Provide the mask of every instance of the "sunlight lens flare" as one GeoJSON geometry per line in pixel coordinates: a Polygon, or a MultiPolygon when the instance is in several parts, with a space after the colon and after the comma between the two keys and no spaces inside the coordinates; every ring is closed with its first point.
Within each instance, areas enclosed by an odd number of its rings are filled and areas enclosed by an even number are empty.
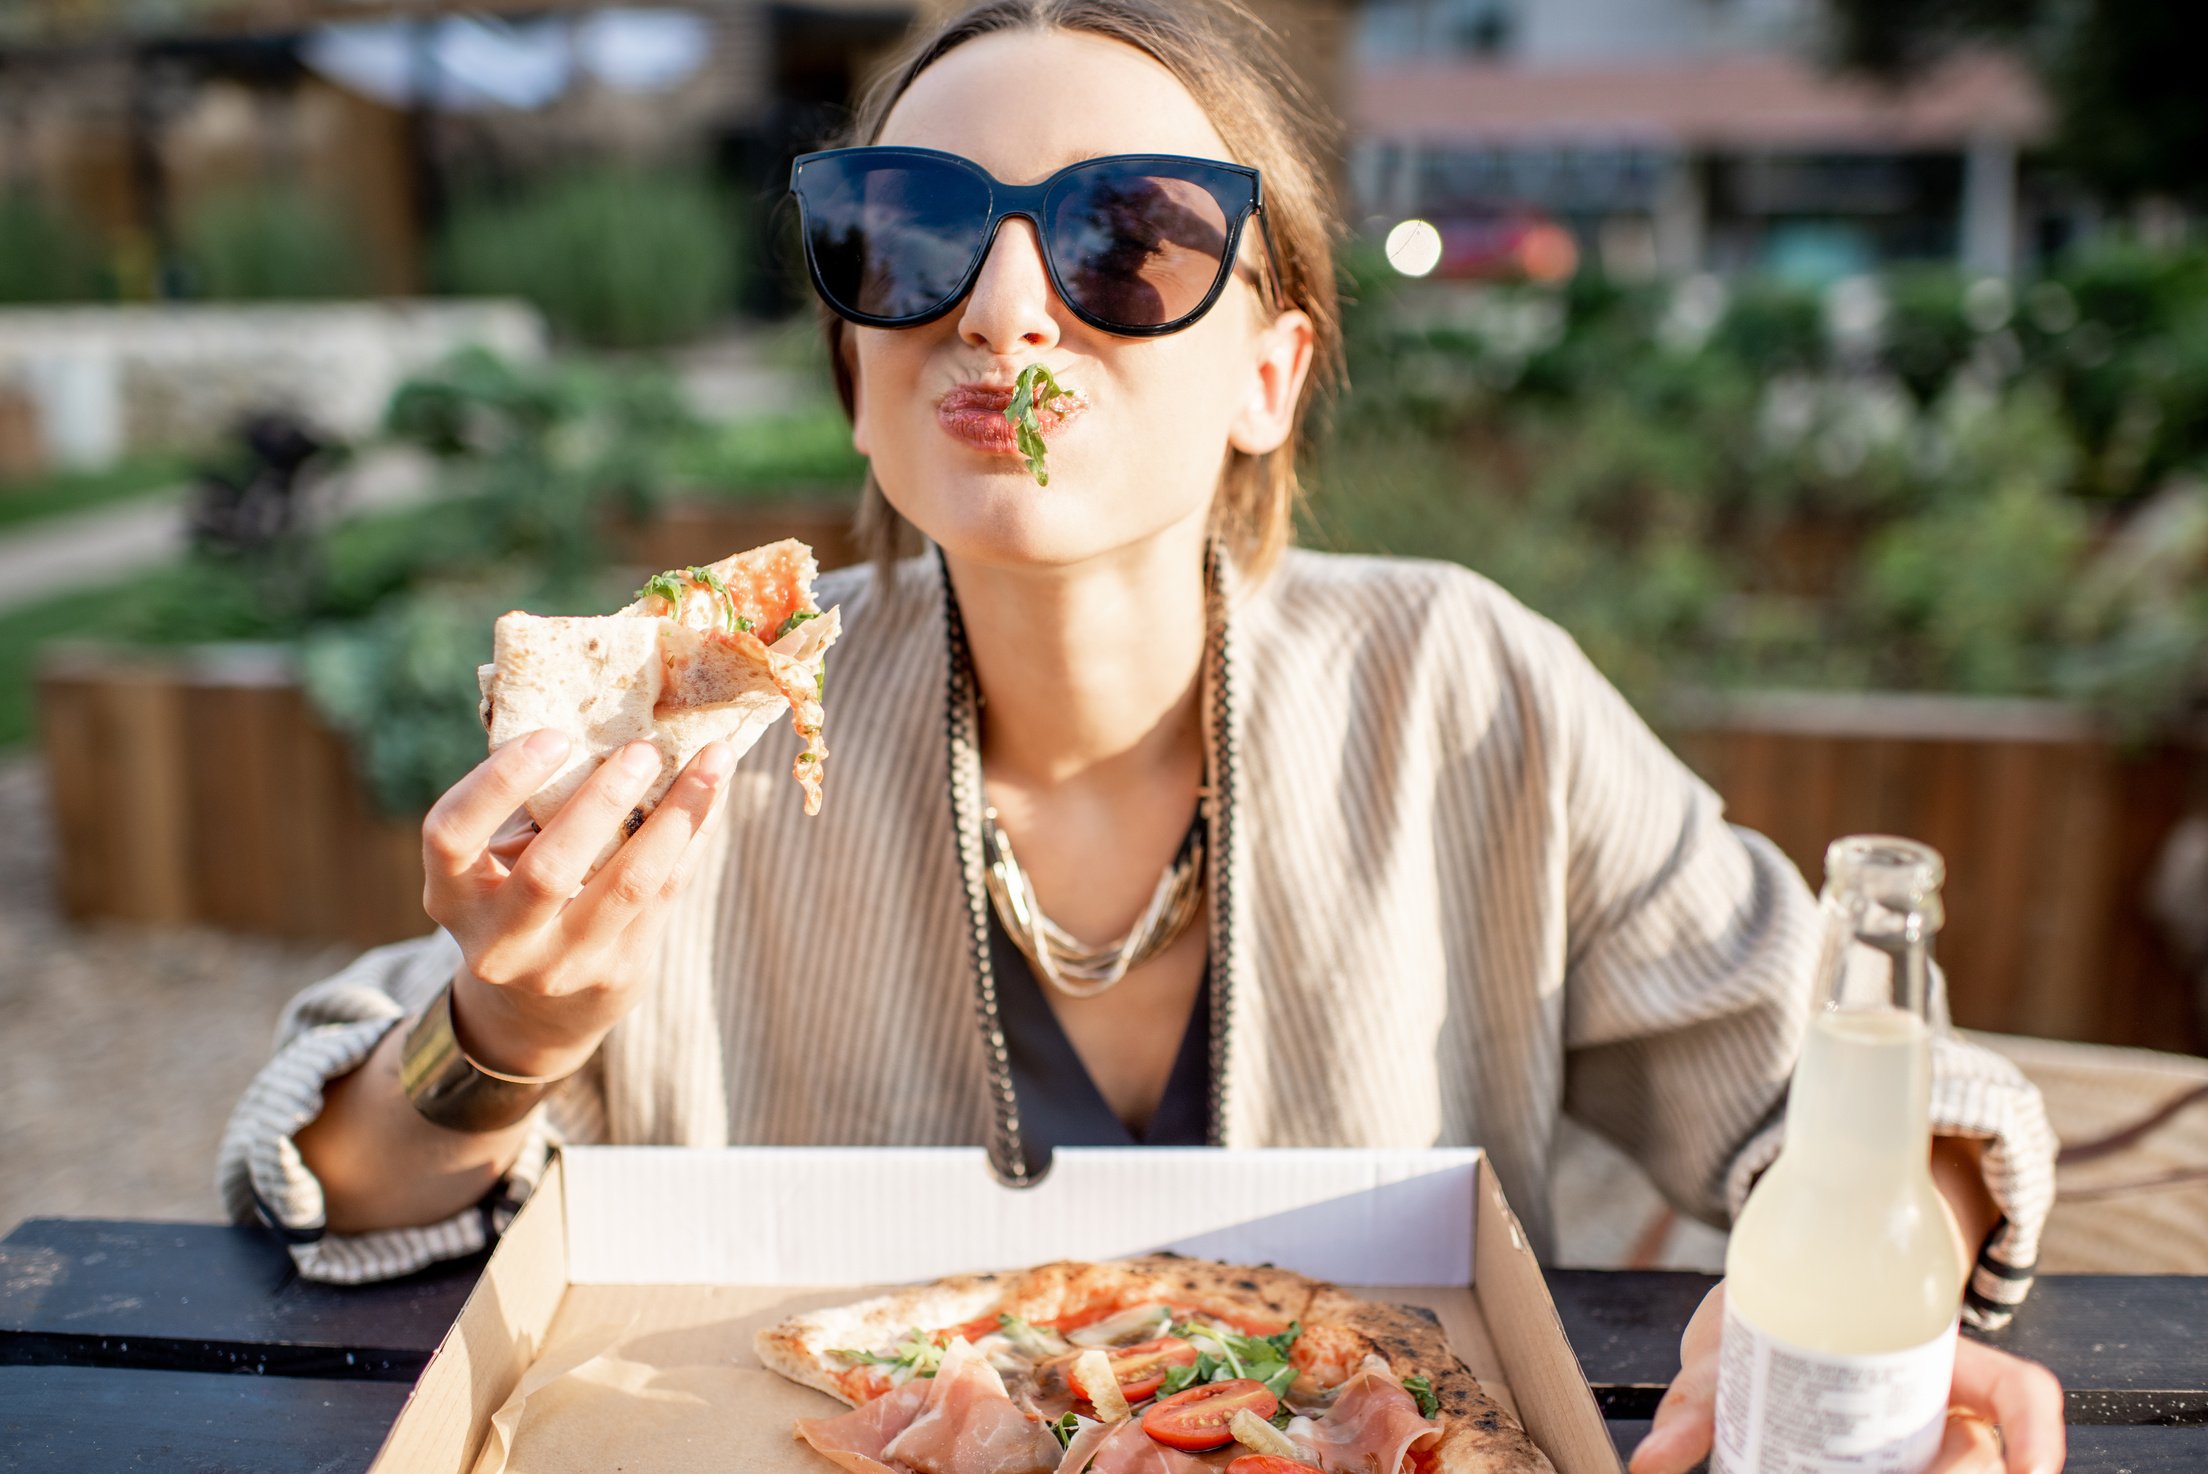
{"type": "Polygon", "coordinates": [[[1425,277],[1439,264],[1443,249],[1441,235],[1435,226],[1423,219],[1409,219],[1399,223],[1390,230],[1385,242],[1385,253],[1392,266],[1404,276],[1425,277]]]}

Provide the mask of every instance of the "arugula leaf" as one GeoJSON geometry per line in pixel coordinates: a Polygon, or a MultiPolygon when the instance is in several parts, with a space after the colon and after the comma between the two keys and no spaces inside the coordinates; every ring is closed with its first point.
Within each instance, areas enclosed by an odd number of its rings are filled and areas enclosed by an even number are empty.
{"type": "Polygon", "coordinates": [[[1258,1378],[1277,1399],[1285,1396],[1289,1386],[1294,1382],[1298,1372],[1293,1366],[1283,1362],[1276,1368],[1258,1378]]]}
{"type": "Polygon", "coordinates": [[[1276,1428],[1285,1432],[1296,1414],[1283,1403],[1276,1410],[1269,1421],[1276,1428]]]}
{"type": "Polygon", "coordinates": [[[1204,1371],[1203,1362],[1207,1359],[1200,1355],[1197,1363],[1186,1365],[1172,1365],[1167,1368],[1164,1380],[1157,1395],[1161,1399],[1182,1391],[1201,1380],[1209,1380],[1204,1371]]]}
{"type": "Polygon", "coordinates": [[[684,591],[678,571],[670,570],[653,575],[637,592],[636,598],[657,597],[666,601],[672,610],[679,609],[684,591]]]}
{"type": "Polygon", "coordinates": [[[1429,1419],[1435,1418],[1439,1410],[1438,1398],[1433,1390],[1430,1378],[1422,1374],[1402,1378],[1402,1386],[1416,1398],[1421,1415],[1429,1419]]]}
{"type": "Polygon", "coordinates": [[[778,640],[789,633],[801,623],[819,617],[818,611],[806,610],[798,610],[790,614],[773,636],[773,640],[778,640]]]}
{"type": "Polygon", "coordinates": [[[1079,1419],[1075,1413],[1069,1410],[1054,1421],[1046,1425],[1063,1448],[1069,1445],[1078,1430],[1079,1419]]]}
{"type": "Polygon", "coordinates": [[[1017,448],[1026,459],[1028,469],[1038,486],[1047,486],[1049,477],[1044,463],[1047,448],[1043,439],[1037,410],[1070,392],[1041,364],[1030,364],[1018,375],[1011,400],[1004,412],[1005,418],[1015,426],[1017,448]],[[1037,384],[1047,385],[1047,393],[1037,395],[1037,384]]]}
{"type": "Polygon", "coordinates": [[[730,592],[722,578],[709,567],[692,565],[682,570],[686,577],[723,597],[728,597],[730,592]]]}
{"type": "Polygon", "coordinates": [[[858,1364],[872,1364],[907,1367],[917,1376],[932,1377],[937,1373],[945,1347],[937,1344],[916,1327],[911,1328],[890,1354],[843,1348],[830,1350],[830,1355],[858,1364]]]}

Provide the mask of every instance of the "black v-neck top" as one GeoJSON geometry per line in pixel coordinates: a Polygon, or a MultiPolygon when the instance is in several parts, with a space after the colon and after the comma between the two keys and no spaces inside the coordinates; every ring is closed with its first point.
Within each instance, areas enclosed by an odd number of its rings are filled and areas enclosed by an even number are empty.
{"type": "Polygon", "coordinates": [[[1116,1115],[1101,1094],[1044,996],[1043,984],[990,907],[988,921],[991,959],[1023,1138],[1039,1168],[1056,1146],[1201,1146],[1207,1144],[1210,1061],[1210,970],[1207,964],[1164,1091],[1146,1130],[1138,1134],[1116,1115]]]}

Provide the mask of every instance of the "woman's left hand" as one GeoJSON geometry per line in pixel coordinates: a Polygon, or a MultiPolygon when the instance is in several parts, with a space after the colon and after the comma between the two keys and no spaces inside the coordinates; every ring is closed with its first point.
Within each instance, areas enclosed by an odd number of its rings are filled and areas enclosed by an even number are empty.
{"type": "MultiPolygon", "coordinates": [[[[2062,1390],[2055,1376],[2042,1365],[1990,1348],[1966,1337],[1958,1340],[1945,1441],[1928,1474],[2057,1474],[2066,1453],[2062,1390]]],[[[1684,1474],[1711,1452],[1724,1290],[1720,1282],[1701,1303],[1681,1338],[1682,1367],[1659,1407],[1652,1429],[1630,1459],[1631,1474],[1684,1474]]]]}

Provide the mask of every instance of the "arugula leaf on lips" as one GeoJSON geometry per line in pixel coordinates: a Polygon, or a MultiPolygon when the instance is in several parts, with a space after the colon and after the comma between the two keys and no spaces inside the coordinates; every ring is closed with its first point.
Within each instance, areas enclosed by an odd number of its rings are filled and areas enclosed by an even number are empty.
{"type": "Polygon", "coordinates": [[[1042,364],[1031,364],[1022,370],[1016,380],[1012,399],[1004,412],[1005,418],[1015,426],[1017,447],[1026,459],[1027,467],[1039,486],[1047,486],[1049,477],[1044,463],[1047,448],[1041,433],[1038,410],[1070,392],[1042,364]],[[1047,393],[1037,394],[1038,383],[1047,386],[1047,393]]]}

